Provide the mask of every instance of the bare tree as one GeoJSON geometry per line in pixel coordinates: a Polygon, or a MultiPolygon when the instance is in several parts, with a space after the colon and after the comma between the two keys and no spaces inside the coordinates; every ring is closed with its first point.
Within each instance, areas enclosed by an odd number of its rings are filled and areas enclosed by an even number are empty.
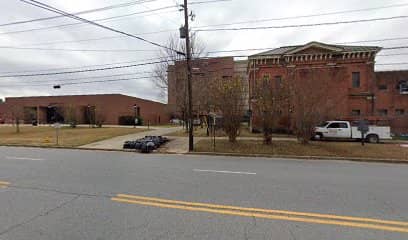
{"type": "Polygon", "coordinates": [[[290,94],[289,85],[287,81],[282,81],[282,78],[270,79],[270,75],[266,75],[262,80],[258,80],[254,87],[254,98],[253,102],[254,110],[257,116],[259,116],[261,122],[264,140],[264,143],[268,145],[272,143],[272,133],[283,116],[284,110],[289,102],[290,94]]]}
{"type": "MultiPolygon", "coordinates": [[[[167,49],[162,48],[158,54],[158,58],[165,62],[158,64],[156,64],[153,70],[153,79],[156,86],[158,88],[161,90],[161,94],[164,99],[167,96],[169,83],[168,82],[168,74],[169,66],[174,65],[176,61],[181,61],[185,60],[185,56],[178,54],[175,51],[169,50],[172,49],[185,53],[186,51],[185,42],[176,34],[170,36],[166,45],[169,48],[167,49]]],[[[205,48],[203,42],[200,41],[194,33],[191,37],[191,50],[193,59],[200,57],[204,54],[205,48]]],[[[180,77],[184,77],[181,79],[186,79],[187,74],[184,71],[183,76],[177,76],[180,77]]]]}
{"type": "Polygon", "coordinates": [[[9,105],[8,110],[12,120],[12,123],[15,124],[16,129],[16,133],[20,133],[20,123],[24,118],[24,108],[20,106],[14,105],[9,105]]]}
{"type": "MultiPolygon", "coordinates": [[[[177,117],[183,119],[183,127],[187,120],[187,110],[188,105],[187,92],[187,68],[185,58],[185,56],[180,55],[170,49],[178,50],[180,52],[186,52],[184,40],[180,39],[177,34],[170,36],[166,45],[170,48],[168,49],[161,49],[158,56],[163,62],[154,66],[152,77],[157,88],[160,88],[160,93],[163,98],[167,97],[170,91],[171,96],[174,100],[175,104],[171,112],[176,113],[177,117]],[[174,82],[169,83],[170,77],[174,82]],[[170,85],[172,88],[168,89],[170,85]],[[172,74],[172,77],[168,76],[172,74]]],[[[196,36],[192,34],[191,41],[191,50],[193,59],[202,56],[204,52],[204,44],[198,40],[196,36]]],[[[195,101],[196,95],[192,100],[195,101]]],[[[193,87],[195,82],[193,81],[193,87]]],[[[186,132],[188,129],[186,126],[186,132]]]]}
{"type": "Polygon", "coordinates": [[[295,133],[299,141],[304,144],[307,144],[312,136],[315,126],[325,120],[327,120],[336,116],[336,106],[341,105],[344,100],[335,92],[335,88],[330,87],[329,84],[328,78],[337,78],[341,79],[342,72],[334,68],[330,69],[315,69],[311,68],[309,69],[294,70],[290,73],[291,79],[291,103],[293,106],[293,113],[295,128],[295,133]],[[298,77],[299,74],[302,77],[298,77]]]}
{"type": "Polygon", "coordinates": [[[243,97],[244,95],[245,89],[242,83],[242,79],[238,77],[234,77],[229,81],[222,80],[216,82],[215,94],[216,102],[217,109],[222,113],[223,119],[223,128],[225,132],[228,136],[230,142],[236,142],[236,139],[240,132],[240,127],[243,116],[245,106],[243,97]]]}
{"type": "Polygon", "coordinates": [[[99,128],[101,128],[103,124],[104,124],[106,120],[106,116],[104,112],[103,106],[101,105],[97,105],[99,106],[95,106],[94,112],[95,118],[95,125],[99,128]]]}

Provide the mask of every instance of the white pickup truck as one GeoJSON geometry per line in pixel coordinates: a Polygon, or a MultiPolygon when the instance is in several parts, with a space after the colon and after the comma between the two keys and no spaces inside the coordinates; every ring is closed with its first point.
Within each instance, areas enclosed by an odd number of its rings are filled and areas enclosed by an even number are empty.
{"type": "MultiPolygon", "coordinates": [[[[361,139],[362,135],[357,126],[353,126],[349,121],[327,121],[315,127],[313,139],[316,140],[320,140],[325,138],[346,139],[361,139]]],[[[379,143],[380,140],[388,139],[392,139],[390,130],[390,126],[374,126],[370,125],[368,132],[364,135],[365,141],[372,143],[379,143]]]]}

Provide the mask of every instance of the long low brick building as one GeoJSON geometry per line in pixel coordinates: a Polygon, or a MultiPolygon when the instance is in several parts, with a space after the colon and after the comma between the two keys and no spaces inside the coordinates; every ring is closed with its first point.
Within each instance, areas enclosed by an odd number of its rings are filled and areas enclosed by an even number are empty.
{"type": "Polygon", "coordinates": [[[157,124],[168,123],[170,119],[166,104],[120,94],[102,94],[98,95],[80,95],[58,96],[12,97],[6,98],[4,103],[0,103],[0,123],[11,123],[16,116],[27,124],[36,121],[40,124],[46,124],[56,122],[68,122],[67,117],[71,118],[75,116],[76,122],[80,124],[86,124],[102,120],[104,124],[116,125],[121,123],[120,119],[135,117],[139,117],[143,119],[144,123],[157,124]]]}

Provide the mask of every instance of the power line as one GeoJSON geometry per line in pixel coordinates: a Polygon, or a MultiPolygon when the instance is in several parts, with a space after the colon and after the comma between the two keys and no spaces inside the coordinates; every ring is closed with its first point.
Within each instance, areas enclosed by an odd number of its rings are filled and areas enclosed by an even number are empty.
{"type": "MultiPolygon", "coordinates": [[[[98,76],[84,77],[78,78],[58,79],[53,80],[47,79],[33,79],[27,80],[23,82],[15,82],[18,84],[13,84],[13,86],[27,86],[27,83],[47,83],[45,82],[52,83],[56,83],[70,81],[74,81],[92,79],[107,78],[112,77],[127,76],[132,75],[147,74],[151,74],[155,72],[149,71],[140,71],[142,72],[137,72],[118,74],[106,75],[98,76]]],[[[1,85],[0,86],[10,86],[10,84],[5,84],[1,85]]]]}
{"type": "Polygon", "coordinates": [[[173,51],[178,54],[183,55],[185,54],[175,49],[174,49],[157,43],[143,38],[129,33],[112,28],[92,21],[76,16],[60,10],[38,1],[32,0],[19,0],[21,1],[28,4],[47,10],[53,12],[58,13],[67,17],[81,21],[104,29],[134,38],[145,42],[159,47],[173,51]]]}
{"type": "MultiPolygon", "coordinates": [[[[119,15],[111,17],[104,18],[92,20],[95,21],[107,21],[119,18],[123,18],[132,16],[145,13],[153,12],[153,14],[145,15],[144,16],[154,15],[158,15],[155,11],[159,11],[176,7],[176,6],[172,5],[154,9],[150,9],[142,4],[145,8],[148,8],[149,10],[133,13],[123,15],[119,15]]],[[[40,30],[45,30],[55,28],[71,26],[78,25],[84,23],[74,23],[70,24],[66,24],[53,26],[49,27],[39,28],[30,29],[18,31],[6,32],[0,33],[1,34],[11,34],[28,32],[40,30]]],[[[189,4],[200,4],[218,2],[233,1],[231,0],[211,0],[213,1],[193,2],[189,4]]],[[[176,30],[163,30],[161,31],[160,31],[144,33],[137,34],[137,35],[141,35],[158,33],[171,32],[176,30]]],[[[145,0],[144,2],[142,1],[139,2],[145,3],[153,1],[157,1],[158,0],[153,0],[149,1],[145,0]]],[[[177,10],[176,9],[175,11],[172,11],[160,12],[163,13],[177,12],[177,10]]],[[[60,17],[62,16],[57,16],[60,17]]]]}
{"type": "MultiPolygon", "coordinates": [[[[155,73],[153,72],[147,71],[145,72],[140,72],[129,74],[120,74],[101,76],[97,76],[80,78],[64,79],[55,80],[37,81],[40,82],[51,82],[49,83],[33,84],[15,85],[12,86],[24,86],[26,87],[31,86],[29,87],[36,86],[45,86],[57,84],[62,86],[67,85],[74,85],[92,83],[99,83],[110,82],[123,81],[139,79],[144,79],[154,77],[156,76],[149,76],[133,78],[112,79],[104,80],[89,81],[81,82],[77,82],[59,83],[57,82],[66,81],[71,81],[89,79],[99,78],[112,77],[118,76],[131,75],[147,73],[155,73]]],[[[408,62],[397,62],[395,63],[385,63],[375,64],[378,65],[404,65],[408,64],[408,62]]],[[[5,86],[9,86],[11,85],[7,85],[5,86]]]]}
{"type": "Polygon", "coordinates": [[[21,50],[30,50],[49,51],[60,51],[79,52],[127,52],[154,52],[157,50],[152,50],[132,49],[75,49],[55,48],[43,48],[27,47],[7,46],[0,46],[0,49],[4,49],[21,50]]]}
{"type": "MultiPolygon", "coordinates": [[[[91,9],[83,11],[72,13],[72,14],[76,15],[80,15],[97,12],[101,11],[112,10],[110,9],[121,8],[139,4],[157,1],[158,0],[139,0],[137,1],[136,1],[124,3],[112,5],[100,8],[91,9]]],[[[23,24],[37,22],[42,21],[55,19],[64,17],[65,16],[58,15],[56,16],[46,17],[28,20],[25,20],[7,23],[0,24],[0,27],[7,26],[23,24]]]]}
{"type": "Polygon", "coordinates": [[[255,20],[243,21],[231,23],[216,24],[212,25],[200,26],[195,26],[198,28],[210,27],[221,26],[227,26],[239,24],[257,23],[264,22],[277,21],[295,19],[304,18],[308,18],[321,16],[338,15],[340,14],[351,13],[369,11],[384,9],[390,8],[403,7],[408,6],[408,2],[403,4],[396,4],[377,7],[358,9],[340,11],[321,13],[315,14],[303,15],[284,17],[272,18],[255,20]]]}
{"type": "MultiPolygon", "coordinates": [[[[0,35],[5,35],[24,33],[29,32],[47,30],[51,29],[58,28],[73,26],[85,24],[82,22],[76,22],[78,23],[73,23],[56,25],[47,27],[34,28],[22,30],[13,31],[5,32],[1,32],[0,35]]],[[[118,15],[110,17],[95,19],[91,21],[93,21],[97,22],[108,21],[112,21],[113,19],[122,18],[128,17],[136,15],[141,14],[158,11],[165,9],[174,8],[174,6],[166,6],[168,7],[163,7],[155,9],[144,11],[138,12],[122,15],[118,15]]],[[[148,16],[153,14],[149,14],[147,15],[142,15],[144,16],[148,16]]],[[[170,12],[177,12],[177,10],[173,11],[170,12]]],[[[143,34],[138,34],[141,35],[143,34]]]]}
{"type": "MultiPolygon", "coordinates": [[[[272,50],[277,48],[279,47],[274,47],[270,48],[257,48],[241,49],[227,50],[211,51],[207,52],[208,54],[215,53],[235,52],[257,51],[272,50]]],[[[396,46],[394,47],[385,47],[380,50],[386,51],[389,50],[403,49],[408,48],[408,46],[396,46]]],[[[248,57],[248,55],[232,55],[233,58],[234,57],[248,57]]],[[[269,56],[271,54],[264,54],[264,56],[269,56]]],[[[263,56],[262,54],[256,54],[259,56],[263,56]]],[[[231,56],[227,56],[230,57],[232,57],[231,56]]]]}
{"type": "MultiPolygon", "coordinates": [[[[29,44],[25,44],[19,46],[33,46],[46,45],[50,45],[68,43],[85,42],[92,41],[96,41],[112,39],[126,38],[126,36],[108,36],[110,37],[105,37],[93,38],[83,39],[66,41],[62,41],[44,42],[29,44]]],[[[135,34],[138,35],[143,35],[141,34],[135,34]]]]}
{"type": "MultiPolygon", "coordinates": [[[[58,44],[67,43],[84,42],[91,41],[95,41],[111,39],[123,38],[126,36],[113,36],[111,37],[105,37],[95,38],[83,39],[67,41],[63,41],[45,42],[40,43],[28,44],[18,45],[21,46],[28,46],[47,45],[58,44]]],[[[397,37],[393,38],[375,39],[369,40],[353,41],[343,42],[339,42],[335,44],[350,44],[359,43],[380,42],[391,41],[400,40],[404,40],[408,39],[408,37],[397,37]]],[[[166,32],[169,31],[174,31],[172,30],[165,30],[166,32]]],[[[210,51],[213,52],[222,52],[220,51],[210,51]]],[[[226,50],[227,53],[230,50],[226,50]]],[[[143,35],[141,34],[135,34],[138,35],[143,35]]],[[[271,49],[269,48],[264,48],[267,49],[271,49]]],[[[260,49],[255,49],[258,50],[260,49]]]]}
{"type": "Polygon", "coordinates": [[[210,51],[206,52],[209,54],[214,53],[221,53],[232,52],[249,51],[256,51],[271,50],[276,48],[276,47],[274,48],[256,48],[242,49],[226,50],[222,50],[210,51]]]}
{"type": "MultiPolygon", "coordinates": [[[[174,20],[169,18],[165,16],[164,17],[159,15],[159,13],[154,12],[153,14],[157,16],[161,17],[165,19],[169,22],[173,24],[176,24],[178,27],[179,23],[175,21],[174,20]]],[[[142,4],[141,4],[143,7],[149,10],[153,10],[148,7],[142,4]]]]}
{"type": "MultiPolygon", "coordinates": [[[[49,71],[62,70],[75,69],[88,68],[95,67],[108,66],[120,64],[139,63],[144,61],[138,60],[135,60],[131,61],[126,61],[118,62],[103,64],[86,65],[74,67],[51,68],[46,69],[32,70],[11,71],[4,72],[0,72],[0,74],[5,74],[24,73],[31,73],[49,71]]],[[[154,58],[144,59],[145,61],[149,61],[167,59],[163,57],[158,57],[154,58]]]]}
{"type": "Polygon", "coordinates": [[[385,63],[375,64],[378,65],[407,65],[408,63],[408,62],[397,62],[395,63],[385,63]]]}
{"type": "MultiPolygon", "coordinates": [[[[263,22],[280,20],[301,18],[321,16],[329,15],[333,15],[345,13],[356,12],[376,10],[381,9],[398,7],[407,6],[408,4],[394,4],[396,5],[391,5],[379,7],[371,8],[360,9],[350,10],[335,12],[331,12],[319,14],[304,15],[287,17],[276,18],[268,19],[262,19],[258,20],[246,21],[231,23],[221,24],[217,24],[201,26],[196,26],[199,28],[234,25],[238,24],[251,23],[263,22]]],[[[41,30],[45,30],[55,28],[70,26],[77,25],[83,23],[72,23],[70,24],[66,24],[47,27],[30,29],[17,31],[4,32],[0,34],[9,34],[22,33],[41,30]]],[[[96,19],[92,21],[105,21],[113,19],[127,17],[138,14],[157,11],[161,10],[176,7],[174,6],[168,6],[156,9],[128,14],[115,16],[106,18],[96,19]]],[[[214,2],[227,1],[231,0],[213,0],[215,1],[199,2],[193,2],[189,4],[196,4],[214,2]]],[[[168,31],[174,31],[172,30],[165,30],[168,31]]],[[[170,12],[175,12],[174,10],[170,12]]]]}
{"type": "Polygon", "coordinates": [[[74,78],[55,79],[51,80],[49,79],[28,79],[23,82],[18,82],[24,84],[28,82],[28,83],[47,82],[59,82],[74,81],[90,79],[106,78],[111,77],[117,77],[131,75],[141,74],[150,73],[154,73],[151,71],[142,71],[140,72],[124,73],[107,75],[97,76],[86,77],[74,78]]]}
{"type": "Polygon", "coordinates": [[[393,56],[397,56],[408,55],[408,53],[396,53],[394,54],[378,54],[375,56],[380,57],[384,57],[393,56]]]}
{"type": "MultiPolygon", "coordinates": [[[[150,50],[127,49],[74,49],[52,48],[39,48],[29,47],[7,46],[0,46],[0,49],[7,49],[28,50],[34,50],[55,51],[65,51],[92,52],[152,52],[157,51],[152,49],[150,50]]],[[[224,50],[209,51],[207,52],[208,54],[215,53],[235,52],[246,51],[254,51],[267,50],[276,49],[274,48],[251,48],[247,49],[224,50]]],[[[392,49],[407,48],[404,46],[400,47],[382,48],[386,50],[388,49],[392,49]]],[[[369,42],[373,41],[377,42],[381,40],[368,40],[366,41],[360,41],[363,42],[369,42]]],[[[391,39],[394,40],[396,39],[391,39]]]]}
{"type": "MultiPolygon", "coordinates": [[[[7,32],[0,32],[0,35],[7,35],[14,34],[25,33],[34,31],[38,31],[51,29],[63,27],[77,25],[82,24],[84,23],[72,23],[70,24],[57,25],[55,26],[45,27],[37,28],[22,30],[7,32]]],[[[178,31],[178,29],[166,29],[168,30],[163,30],[148,32],[138,33],[134,35],[147,35],[151,34],[164,33],[178,31]]],[[[127,36],[125,36],[119,36],[115,38],[123,38],[127,36]]]]}
{"type": "MultiPolygon", "coordinates": [[[[221,26],[232,25],[246,23],[272,21],[278,20],[293,19],[311,17],[330,15],[334,15],[338,14],[354,12],[368,11],[382,9],[400,7],[407,6],[408,4],[395,4],[391,5],[379,7],[349,10],[335,12],[331,12],[319,14],[304,15],[296,16],[267,19],[256,20],[231,23],[221,24],[208,25],[204,26],[197,26],[200,28],[204,27],[221,26]]],[[[123,38],[121,35],[116,37],[105,37],[99,38],[70,41],[53,42],[45,43],[37,43],[39,45],[61,43],[77,42],[88,41],[94,41],[99,40],[119,38],[123,38]]],[[[6,34],[21,33],[39,30],[44,30],[52,28],[81,24],[83,23],[74,23],[72,24],[67,24],[54,26],[50,27],[31,29],[11,32],[5,32],[0,34],[6,34]]],[[[102,21],[114,18],[124,17],[139,13],[134,13],[130,14],[118,16],[108,18],[96,19],[92,21],[102,21]]],[[[167,32],[176,31],[174,30],[164,30],[162,31],[136,34],[139,35],[150,34],[167,32]]],[[[343,42],[346,43],[355,43],[370,42],[383,41],[381,40],[369,40],[367,41],[343,42]]],[[[408,39],[406,38],[392,38],[391,40],[408,39]]],[[[151,11],[161,10],[162,8],[157,9],[152,9],[151,11]]],[[[168,6],[164,8],[166,8],[170,8],[173,6],[168,6]]],[[[38,45],[36,44],[30,44],[30,46],[38,45]]],[[[149,11],[139,12],[140,13],[144,13],[149,11]]],[[[230,0],[223,0],[228,1],[230,0]]]]}
{"type": "Polygon", "coordinates": [[[155,76],[148,76],[146,77],[130,78],[117,79],[107,80],[101,80],[91,81],[76,83],[76,82],[60,84],[63,86],[68,85],[89,84],[90,83],[101,83],[112,82],[123,81],[136,80],[141,79],[145,79],[150,78],[155,76]]]}
{"type": "MultiPolygon", "coordinates": [[[[381,9],[392,8],[399,7],[408,6],[408,4],[393,4],[395,5],[390,5],[379,7],[359,9],[341,11],[324,13],[318,14],[305,15],[286,17],[266,19],[254,20],[250,21],[246,21],[231,23],[221,24],[217,24],[202,26],[198,26],[196,27],[200,27],[224,26],[231,25],[247,23],[252,23],[272,21],[290,19],[294,19],[311,17],[331,15],[335,15],[339,14],[357,12],[365,11],[369,11],[381,9]]],[[[100,40],[116,38],[122,38],[122,36],[117,36],[119,37],[111,37],[91,39],[88,39],[73,41],[51,42],[47,43],[38,43],[38,45],[48,44],[61,43],[77,42],[88,41],[100,40]]],[[[344,42],[345,43],[358,43],[369,42],[384,41],[382,40],[366,40],[368,41],[364,41],[344,42]]],[[[408,38],[404,37],[405,38],[391,38],[388,40],[397,40],[408,39],[408,38]]],[[[173,30],[166,30],[162,32],[175,31],[173,30]]],[[[93,20],[96,21],[100,21],[98,20],[93,20]]],[[[230,0],[226,0],[224,1],[228,1],[230,0]]]]}
{"type": "MultiPolygon", "coordinates": [[[[118,79],[100,80],[91,81],[79,82],[71,82],[59,84],[57,84],[61,86],[74,85],[79,85],[93,83],[105,83],[110,82],[127,81],[134,80],[145,79],[153,77],[156,77],[154,76],[143,76],[145,77],[127,78],[118,79]]],[[[55,84],[38,84],[36,85],[30,85],[30,87],[41,86],[51,86],[55,84]]]]}
{"type": "MultiPolygon", "coordinates": [[[[92,69],[80,70],[72,71],[56,72],[46,73],[28,74],[24,74],[4,75],[0,75],[0,78],[22,77],[46,76],[51,75],[69,74],[74,73],[92,72],[96,71],[111,70],[115,69],[128,68],[132,67],[149,65],[167,62],[166,60],[162,61],[144,63],[118,66],[112,67],[100,68],[92,69]]],[[[235,55],[233,56],[222,56],[203,58],[204,59],[216,58],[223,57],[246,57],[248,56],[239,55],[235,55]]],[[[408,46],[405,47],[408,48],[408,46]]],[[[402,63],[397,63],[400,64],[402,63]]],[[[390,65],[392,64],[387,64],[390,65]]]]}
{"type": "Polygon", "coordinates": [[[394,16],[390,17],[377,18],[367,19],[363,19],[347,21],[327,22],[318,23],[304,24],[287,25],[273,26],[266,26],[248,27],[226,28],[201,29],[197,29],[194,31],[199,32],[204,32],[225,31],[232,31],[253,30],[259,30],[274,29],[295,28],[308,27],[323,26],[334,25],[343,24],[360,23],[376,21],[381,21],[392,20],[408,18],[408,16],[394,16]]]}
{"type": "Polygon", "coordinates": [[[393,38],[387,38],[379,39],[367,40],[355,41],[341,42],[336,43],[338,44],[352,44],[359,43],[376,42],[392,41],[397,40],[404,40],[408,39],[408,37],[397,37],[393,38]]]}
{"type": "Polygon", "coordinates": [[[188,3],[189,5],[202,4],[212,3],[223,2],[229,2],[233,0],[210,0],[208,1],[197,1],[188,3]]]}
{"type": "Polygon", "coordinates": [[[125,65],[109,67],[101,68],[89,69],[72,71],[52,72],[45,73],[27,74],[22,74],[4,75],[0,75],[0,78],[4,78],[21,77],[26,77],[43,76],[56,75],[67,74],[78,73],[89,72],[100,71],[118,69],[134,67],[141,66],[156,64],[165,62],[167,61],[158,61],[154,62],[142,63],[139,64],[125,65]]]}
{"type": "Polygon", "coordinates": [[[404,49],[408,48],[408,46],[396,46],[394,47],[390,47],[382,48],[382,50],[393,50],[400,49],[404,49]]]}

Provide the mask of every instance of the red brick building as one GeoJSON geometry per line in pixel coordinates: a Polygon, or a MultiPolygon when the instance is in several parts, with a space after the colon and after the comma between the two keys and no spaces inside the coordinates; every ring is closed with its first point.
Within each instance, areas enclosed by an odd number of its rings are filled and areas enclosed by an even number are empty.
{"type": "Polygon", "coordinates": [[[385,117],[390,120],[390,124],[393,128],[394,132],[401,132],[408,133],[408,70],[403,71],[380,71],[375,73],[375,80],[376,88],[374,92],[375,94],[375,115],[385,117]]]}
{"type": "Polygon", "coordinates": [[[14,97],[6,98],[4,103],[0,103],[0,118],[2,122],[8,123],[12,121],[12,113],[17,111],[21,115],[20,119],[24,120],[26,123],[30,123],[34,120],[41,124],[51,123],[57,121],[64,122],[67,117],[68,108],[76,117],[78,124],[87,124],[98,119],[103,120],[104,124],[108,124],[115,125],[120,123],[119,118],[125,116],[138,116],[142,118],[145,124],[149,123],[152,124],[169,123],[170,117],[166,104],[120,94],[101,94],[99,95],[81,95],[59,96],[20,97],[14,97]]]}
{"type": "MultiPolygon", "coordinates": [[[[192,69],[193,73],[192,78],[193,106],[193,110],[194,114],[199,115],[209,110],[208,107],[210,105],[211,99],[209,99],[209,82],[214,79],[223,81],[224,80],[229,80],[235,76],[239,76],[242,80],[245,87],[248,85],[246,68],[247,64],[247,60],[241,61],[234,61],[233,57],[218,57],[220,58],[197,59],[192,61],[192,69]]],[[[186,80],[187,76],[186,71],[186,61],[178,61],[168,67],[168,104],[174,117],[182,118],[186,110],[187,101],[186,84],[186,80]]]]}
{"type": "MultiPolygon", "coordinates": [[[[250,107],[252,107],[251,101],[255,100],[254,89],[260,79],[266,79],[280,84],[285,81],[307,88],[313,87],[317,89],[324,85],[328,85],[327,92],[333,102],[333,117],[340,119],[358,120],[364,118],[374,121],[388,121],[396,132],[408,131],[408,121],[404,121],[408,111],[408,91],[403,90],[408,86],[408,71],[392,72],[374,72],[375,56],[382,49],[374,46],[356,46],[332,45],[316,42],[311,42],[304,45],[282,47],[250,56],[248,60],[248,71],[250,107]],[[308,80],[313,79],[312,85],[308,80]],[[306,83],[309,85],[301,85],[306,83]]],[[[253,118],[253,126],[257,128],[256,113],[253,118]]]]}

